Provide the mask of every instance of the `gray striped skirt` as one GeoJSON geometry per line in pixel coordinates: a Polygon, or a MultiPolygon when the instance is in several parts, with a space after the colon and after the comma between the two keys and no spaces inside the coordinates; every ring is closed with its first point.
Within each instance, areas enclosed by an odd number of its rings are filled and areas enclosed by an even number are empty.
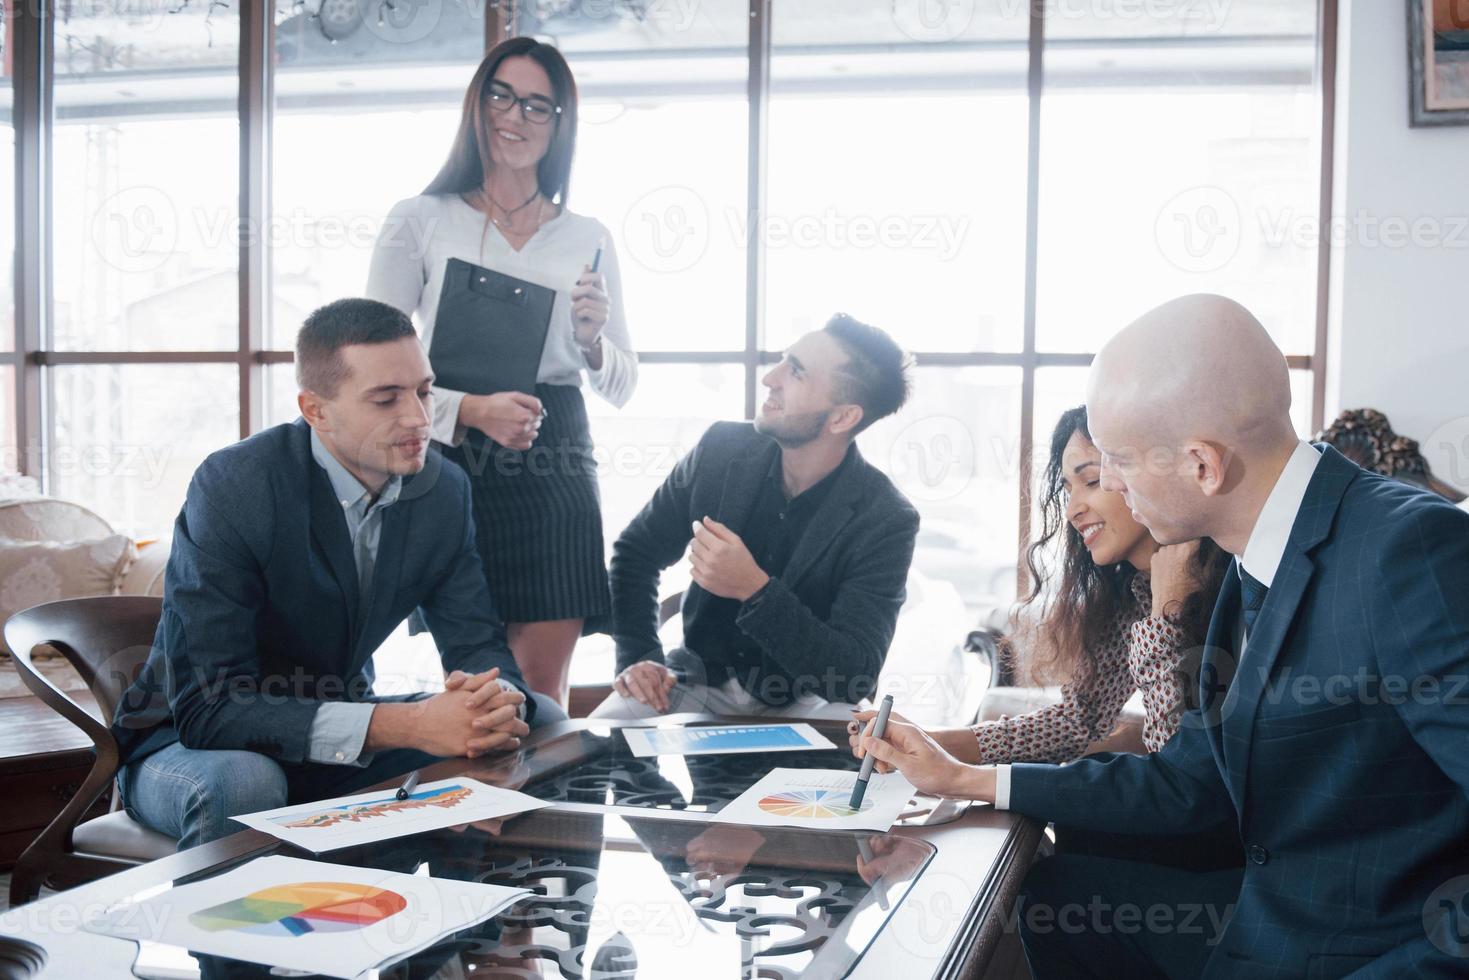
{"type": "Polygon", "coordinates": [[[605,560],[599,491],[587,412],[579,387],[537,384],[535,394],[547,411],[535,445],[524,451],[508,449],[473,428],[459,447],[444,447],[444,456],[468,472],[478,546],[496,609],[506,623],[605,617],[611,610],[605,560]]]}

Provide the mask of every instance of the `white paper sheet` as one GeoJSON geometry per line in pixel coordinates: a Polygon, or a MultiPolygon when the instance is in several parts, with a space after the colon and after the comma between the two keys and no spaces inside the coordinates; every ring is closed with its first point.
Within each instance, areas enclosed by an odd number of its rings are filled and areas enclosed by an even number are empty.
{"type": "Polygon", "coordinates": [[[130,940],[166,943],[204,955],[212,955],[339,978],[353,978],[378,965],[423,950],[445,936],[491,918],[530,892],[524,889],[343,866],[271,854],[212,878],[173,888],[142,901],[120,905],[83,924],[88,931],[130,940]]]}
{"type": "Polygon", "coordinates": [[[473,779],[458,777],[419,784],[407,801],[398,801],[393,789],[295,805],[233,817],[234,820],[315,853],[489,819],[497,818],[551,805],[533,797],[514,791],[493,787],[473,779]]]}
{"type": "Polygon", "coordinates": [[[757,826],[790,826],[814,829],[886,831],[902,813],[916,790],[899,772],[872,775],[859,812],[854,813],[848,805],[857,774],[853,771],[775,768],[749,789],[712,816],[713,822],[736,823],[757,826]]]}
{"type": "Polygon", "coordinates": [[[807,723],[783,724],[764,725],[698,726],[659,728],[625,728],[621,730],[634,756],[730,754],[835,749],[836,745],[807,723]]]}

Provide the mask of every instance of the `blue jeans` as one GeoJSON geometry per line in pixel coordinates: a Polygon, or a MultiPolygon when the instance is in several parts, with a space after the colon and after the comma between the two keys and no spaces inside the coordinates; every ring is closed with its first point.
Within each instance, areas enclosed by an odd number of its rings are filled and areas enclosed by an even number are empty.
{"type": "MultiPolygon", "coordinates": [[[[281,763],[265,755],[247,751],[190,749],[177,742],[124,766],[118,773],[118,787],[127,813],[139,823],[178,839],[180,851],[246,829],[229,817],[354,793],[367,787],[442,760],[411,748],[378,751],[367,766],[281,763]]],[[[566,719],[565,713],[554,701],[537,692],[534,729],[566,719]]]]}

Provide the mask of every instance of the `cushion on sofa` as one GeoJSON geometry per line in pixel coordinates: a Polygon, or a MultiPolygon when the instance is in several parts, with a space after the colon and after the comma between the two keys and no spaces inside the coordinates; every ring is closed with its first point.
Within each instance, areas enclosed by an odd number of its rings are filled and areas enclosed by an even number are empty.
{"type": "MultiPolygon", "coordinates": [[[[42,603],[63,599],[117,594],[125,575],[137,554],[131,539],[123,535],[109,534],[96,539],[63,543],[8,540],[0,540],[0,624],[20,611],[42,603]]],[[[36,664],[64,690],[83,690],[86,686],[59,654],[39,655],[36,664]]],[[[0,697],[25,696],[29,694],[17,675],[8,650],[0,637],[0,697]]]]}

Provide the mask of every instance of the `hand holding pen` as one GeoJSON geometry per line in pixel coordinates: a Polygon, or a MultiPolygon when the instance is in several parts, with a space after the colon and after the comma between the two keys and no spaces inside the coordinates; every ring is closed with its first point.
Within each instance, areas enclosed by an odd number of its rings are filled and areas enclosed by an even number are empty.
{"type": "MultiPolygon", "coordinates": [[[[848,805],[854,810],[859,810],[872,774],[876,756],[869,752],[864,755],[857,779],[848,805]]],[[[892,695],[885,695],[879,707],[877,716],[873,724],[872,737],[880,739],[886,734],[888,724],[894,701],[892,695]]]]}
{"type": "Polygon", "coordinates": [[[992,801],[994,790],[994,766],[968,765],[959,761],[922,729],[914,725],[889,719],[880,731],[875,723],[872,732],[863,736],[860,745],[865,768],[873,757],[901,772],[918,791],[933,796],[992,801]]]}
{"type": "Polygon", "coordinates": [[[610,299],[605,290],[605,281],[600,269],[605,247],[605,239],[598,247],[590,264],[586,266],[571,293],[573,330],[576,343],[589,357],[598,347],[602,330],[608,321],[610,313],[610,299]]]}

